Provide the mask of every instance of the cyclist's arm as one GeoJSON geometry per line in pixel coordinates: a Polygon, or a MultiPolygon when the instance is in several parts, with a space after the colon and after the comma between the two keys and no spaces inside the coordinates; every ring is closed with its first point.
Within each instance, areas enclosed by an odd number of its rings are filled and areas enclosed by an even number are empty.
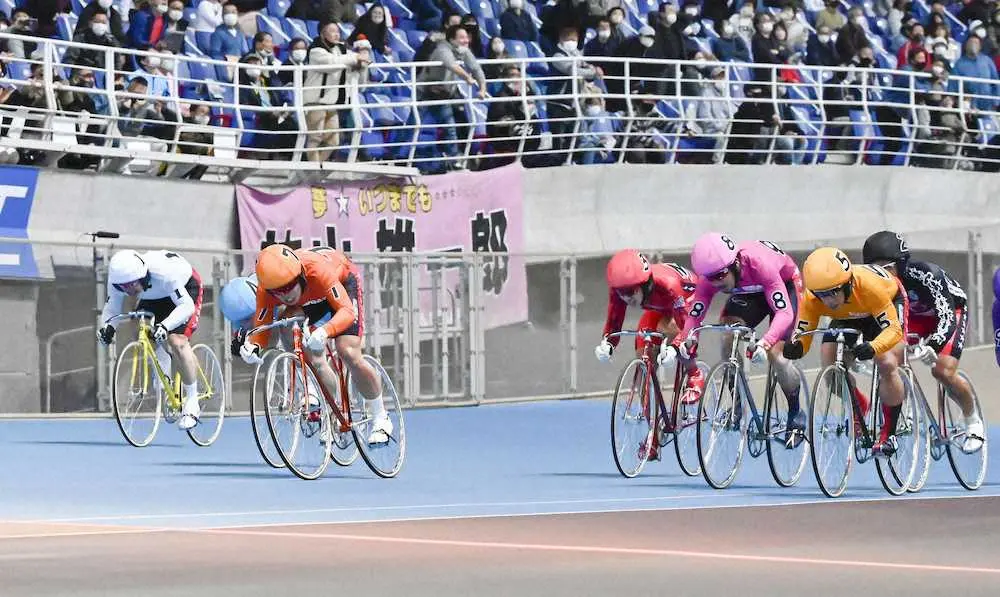
{"type": "MultiPolygon", "coordinates": [[[[621,299],[612,288],[609,293],[606,321],[603,332],[604,337],[611,333],[620,331],[625,318],[627,307],[626,303],[621,299]]],[[[619,342],[620,338],[616,336],[607,340],[613,346],[617,346],[619,342]]]]}
{"type": "Polygon", "coordinates": [[[669,295],[675,298],[672,307],[672,318],[678,330],[682,330],[686,322],[687,308],[687,303],[683,286],[683,280],[680,278],[670,278],[668,284],[669,295]]]}
{"type": "MultiPolygon", "coordinates": [[[[250,329],[259,326],[270,324],[274,319],[275,309],[266,295],[266,291],[262,288],[258,288],[256,296],[256,309],[249,325],[250,329]]],[[[270,335],[269,330],[252,335],[247,338],[248,342],[255,345],[262,350],[269,343],[270,335]]]]}
{"type": "Polygon", "coordinates": [[[795,323],[795,314],[793,308],[793,302],[779,273],[776,269],[768,278],[769,282],[765,285],[764,290],[767,302],[773,314],[772,320],[767,331],[762,339],[768,346],[773,346],[780,340],[785,337],[795,323]]]}
{"type": "Polygon", "coordinates": [[[333,310],[333,315],[330,320],[323,326],[326,330],[329,337],[334,337],[344,332],[354,324],[358,316],[355,306],[350,299],[346,289],[341,282],[337,281],[328,290],[325,298],[333,310]]]}
{"type": "Polygon", "coordinates": [[[686,340],[691,330],[701,325],[705,318],[715,292],[714,288],[707,282],[699,282],[692,302],[690,311],[686,315],[684,325],[681,332],[675,338],[672,343],[674,346],[678,346],[686,340]]]}
{"type": "MultiPolygon", "coordinates": [[[[124,303],[125,294],[111,287],[108,292],[108,297],[102,311],[102,326],[107,325],[109,320],[115,316],[121,314],[124,303]]],[[[120,323],[114,322],[113,326],[116,330],[120,323]]]]}
{"type": "Polygon", "coordinates": [[[194,301],[185,287],[182,286],[172,289],[170,297],[175,306],[171,313],[159,323],[168,330],[172,330],[185,323],[195,312],[195,305],[194,301]]]}
{"type": "MultiPolygon", "coordinates": [[[[816,329],[821,315],[817,299],[808,297],[802,302],[796,326],[796,331],[800,333],[808,332],[816,329]]],[[[799,340],[803,346],[803,355],[807,353],[810,349],[813,335],[800,337],[799,340]]]]}
{"type": "Polygon", "coordinates": [[[871,345],[877,355],[882,354],[890,350],[903,340],[903,333],[902,326],[897,313],[897,305],[894,301],[890,301],[882,306],[880,310],[873,310],[872,315],[883,329],[876,338],[871,341],[871,345]]]}
{"type": "Polygon", "coordinates": [[[908,277],[916,281],[918,285],[916,292],[922,302],[932,305],[937,319],[937,328],[927,339],[929,345],[936,351],[940,351],[954,332],[957,324],[955,313],[956,305],[954,298],[949,290],[949,285],[943,271],[939,268],[932,269],[922,265],[910,264],[907,268],[908,277]]]}

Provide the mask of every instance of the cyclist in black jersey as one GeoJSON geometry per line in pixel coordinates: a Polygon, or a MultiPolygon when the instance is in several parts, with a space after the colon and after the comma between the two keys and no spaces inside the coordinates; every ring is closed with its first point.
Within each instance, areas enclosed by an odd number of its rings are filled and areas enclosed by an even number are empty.
{"type": "Polygon", "coordinates": [[[907,292],[909,305],[906,331],[918,334],[938,356],[932,367],[932,375],[948,388],[950,396],[961,406],[965,419],[967,435],[963,449],[973,451],[981,447],[985,431],[983,422],[975,410],[970,386],[956,374],[966,338],[968,322],[967,296],[960,284],[938,265],[927,262],[910,260],[909,247],[901,234],[889,231],[880,231],[870,236],[863,246],[863,259],[865,263],[881,265],[899,278],[907,292]]]}

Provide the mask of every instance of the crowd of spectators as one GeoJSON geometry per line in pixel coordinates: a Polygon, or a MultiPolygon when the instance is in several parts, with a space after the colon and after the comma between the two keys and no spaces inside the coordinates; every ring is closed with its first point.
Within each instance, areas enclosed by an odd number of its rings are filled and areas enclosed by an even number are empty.
{"type": "MultiPolygon", "coordinates": [[[[433,127],[442,169],[489,168],[512,162],[519,151],[527,167],[566,163],[663,162],[678,138],[686,149],[677,161],[802,164],[810,147],[808,121],[785,100],[808,79],[816,87],[828,106],[823,115],[829,149],[849,147],[857,110],[866,110],[883,140],[874,164],[897,164],[905,143],[914,142],[915,165],[973,168],[971,158],[997,151],[962,142],[981,133],[982,117],[994,119],[1000,94],[1000,8],[995,1],[889,0],[851,4],[835,0],[672,0],[635,15],[635,3],[618,0],[480,0],[492,7],[489,16],[462,12],[456,0],[394,0],[389,4],[358,4],[353,0],[294,0],[283,16],[316,22],[315,35],[277,38],[257,25],[256,14],[268,14],[265,0],[93,0],[81,8],[66,0],[26,0],[0,19],[0,31],[26,37],[0,39],[0,64],[3,68],[0,100],[6,105],[84,115],[76,129],[79,144],[101,144],[109,137],[146,137],[160,150],[207,154],[212,152],[209,125],[236,126],[230,114],[200,102],[239,100],[245,129],[257,131],[243,141],[243,155],[264,159],[291,159],[300,130],[307,133],[303,160],[345,159],[346,130],[366,126],[354,121],[360,90],[378,79],[377,68],[396,61],[437,63],[414,70],[423,127],[433,127]],[[177,79],[176,54],[192,54],[192,45],[204,56],[229,63],[190,89],[177,79]],[[51,75],[58,91],[53,98],[42,92],[44,37],[61,38],[93,46],[67,48],[51,75]],[[480,60],[513,59],[512,44],[530,45],[552,59],[542,73],[522,73],[522,63],[480,64],[480,60]],[[394,31],[426,31],[411,56],[397,57],[394,31]],[[7,67],[14,61],[29,61],[31,70],[15,85],[7,67]],[[306,71],[299,80],[281,66],[306,65],[327,67],[306,71]],[[718,62],[747,63],[742,81],[718,62]],[[467,133],[479,118],[486,126],[473,147],[467,133]],[[117,118],[110,121],[109,95],[86,90],[112,88],[117,118]],[[73,30],[59,26],[70,12],[76,15],[73,30]],[[103,81],[103,71],[112,66],[117,74],[110,83],[103,81]],[[874,68],[899,70],[895,75],[875,76],[874,68]],[[956,85],[954,75],[984,80],[956,85]],[[155,53],[136,57],[120,47],[155,53]],[[481,100],[483,115],[471,113],[481,100]],[[823,73],[821,67],[844,67],[823,73]]],[[[95,157],[69,155],[60,160],[63,167],[93,167],[95,157]]],[[[363,147],[356,159],[389,159],[363,147]]],[[[30,163],[34,152],[25,152],[18,159],[30,163]]]]}

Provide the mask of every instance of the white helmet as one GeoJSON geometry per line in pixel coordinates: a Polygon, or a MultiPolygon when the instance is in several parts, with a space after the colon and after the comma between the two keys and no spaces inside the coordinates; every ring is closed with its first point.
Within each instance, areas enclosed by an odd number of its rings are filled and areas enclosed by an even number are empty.
{"type": "Polygon", "coordinates": [[[147,265],[140,255],[135,250],[123,250],[114,254],[110,260],[108,268],[108,279],[111,284],[116,285],[122,285],[137,281],[146,277],[148,273],[147,265]]]}

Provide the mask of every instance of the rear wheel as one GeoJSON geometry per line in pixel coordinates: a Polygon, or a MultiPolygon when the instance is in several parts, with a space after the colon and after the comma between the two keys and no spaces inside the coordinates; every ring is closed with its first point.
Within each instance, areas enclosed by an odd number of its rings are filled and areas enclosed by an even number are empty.
{"type": "MultiPolygon", "coordinates": [[[[916,407],[915,392],[908,376],[900,375],[904,388],[904,398],[895,430],[890,430],[888,434],[896,436],[897,449],[889,458],[875,457],[876,465],[881,483],[890,495],[901,495],[906,492],[916,475],[919,449],[922,445],[920,439],[924,421],[922,409],[916,407]]],[[[882,437],[882,428],[889,423],[883,415],[881,397],[875,396],[872,406],[875,418],[880,423],[875,426],[877,439],[882,437]]]]}
{"type": "Polygon", "coordinates": [[[394,478],[400,471],[405,460],[406,438],[403,409],[391,379],[386,371],[375,357],[365,354],[363,358],[381,380],[384,407],[391,427],[387,442],[375,444],[367,443],[371,433],[374,419],[365,407],[362,396],[351,379],[348,385],[352,411],[351,418],[353,437],[363,459],[372,471],[381,478],[394,478]]]}
{"type": "MultiPolygon", "coordinates": [[[[696,476],[701,474],[701,467],[698,455],[697,432],[699,402],[683,403],[683,389],[687,382],[687,373],[681,375],[680,384],[680,390],[675,389],[676,398],[673,405],[672,412],[674,428],[674,446],[680,469],[688,476],[696,476]]],[[[702,378],[708,380],[709,369],[706,363],[698,360],[697,365],[702,373],[702,378]]]]}
{"type": "MultiPolygon", "coordinates": [[[[789,431],[789,411],[787,399],[776,379],[771,383],[772,395],[769,399],[769,411],[765,416],[764,424],[769,467],[776,482],[783,487],[793,486],[799,481],[809,456],[807,444],[805,440],[806,429],[789,431]]],[[[797,415],[800,422],[805,421],[805,416],[809,411],[809,388],[804,375],[795,363],[790,363],[799,381],[798,389],[799,410],[803,415],[797,415]]]]}
{"type": "Polygon", "coordinates": [[[192,347],[197,364],[196,384],[201,412],[197,425],[187,430],[190,439],[196,444],[202,447],[207,447],[214,443],[220,435],[223,425],[227,403],[227,389],[221,365],[213,350],[205,344],[199,344],[192,347]]]}
{"type": "Polygon", "coordinates": [[[964,371],[959,371],[959,375],[967,382],[972,391],[975,411],[984,425],[984,433],[978,449],[968,449],[976,446],[965,446],[968,436],[963,414],[959,405],[944,393],[942,393],[944,404],[940,406],[945,409],[945,423],[949,440],[947,450],[951,467],[959,483],[968,490],[977,490],[985,480],[988,460],[988,424],[983,414],[979,397],[971,380],[964,371]]]}

